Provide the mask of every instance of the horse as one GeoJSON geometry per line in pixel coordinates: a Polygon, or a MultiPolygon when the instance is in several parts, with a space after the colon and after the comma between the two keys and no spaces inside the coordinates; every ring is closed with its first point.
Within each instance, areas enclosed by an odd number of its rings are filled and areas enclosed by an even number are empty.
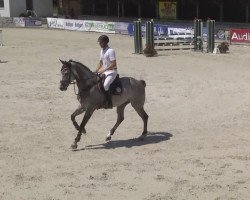
{"type": "MultiPolygon", "coordinates": [[[[78,88],[77,98],[80,104],[78,108],[72,113],[71,118],[73,124],[78,132],[76,137],[72,145],[71,144],[71,149],[77,149],[77,144],[81,139],[82,133],[86,133],[85,126],[95,110],[102,108],[106,98],[103,92],[99,87],[102,83],[100,85],[101,78],[97,73],[93,72],[86,66],[79,62],[71,60],[65,61],[59,60],[62,64],[61,71],[61,79],[59,89],[62,91],[66,91],[69,85],[76,84],[78,88]],[[76,122],[75,117],[83,113],[85,111],[82,121],[80,125],[76,122]]],[[[126,106],[130,103],[135,110],[142,119],[143,121],[143,131],[138,139],[143,140],[147,136],[147,132],[148,114],[144,111],[145,96],[145,92],[146,82],[143,80],[137,80],[131,77],[121,77],[119,79],[122,91],[119,95],[112,95],[111,99],[113,107],[116,107],[117,111],[117,120],[115,124],[106,137],[106,141],[110,141],[112,136],[115,132],[118,127],[124,119],[124,110],[126,106]]]]}

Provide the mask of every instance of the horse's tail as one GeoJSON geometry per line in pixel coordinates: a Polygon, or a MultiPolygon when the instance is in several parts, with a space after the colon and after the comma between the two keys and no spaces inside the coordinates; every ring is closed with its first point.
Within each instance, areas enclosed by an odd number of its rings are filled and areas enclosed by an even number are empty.
{"type": "Polygon", "coordinates": [[[145,88],[146,86],[146,82],[144,80],[140,80],[140,82],[145,88]]]}

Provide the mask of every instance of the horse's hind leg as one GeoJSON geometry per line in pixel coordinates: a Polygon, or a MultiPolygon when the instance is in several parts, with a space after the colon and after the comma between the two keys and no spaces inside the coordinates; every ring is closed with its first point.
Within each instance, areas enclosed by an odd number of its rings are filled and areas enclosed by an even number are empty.
{"type": "Polygon", "coordinates": [[[107,141],[111,140],[111,137],[114,133],[118,127],[124,119],[124,110],[126,106],[129,102],[125,102],[125,103],[117,107],[117,121],[113,128],[111,129],[109,134],[107,135],[106,140],[107,141]]]}
{"type": "MultiPolygon", "coordinates": [[[[85,111],[85,108],[80,105],[74,112],[73,114],[72,112],[71,119],[73,124],[77,131],[78,130],[79,132],[79,128],[80,128],[75,119],[76,117],[77,116],[81,114],[85,111]]],[[[86,133],[85,127],[83,130],[83,133],[86,133]]]]}
{"type": "Polygon", "coordinates": [[[147,128],[148,116],[144,109],[142,105],[134,104],[132,104],[133,107],[141,118],[142,118],[144,125],[143,131],[141,137],[140,135],[139,139],[144,139],[146,137],[147,133],[147,128]]]}

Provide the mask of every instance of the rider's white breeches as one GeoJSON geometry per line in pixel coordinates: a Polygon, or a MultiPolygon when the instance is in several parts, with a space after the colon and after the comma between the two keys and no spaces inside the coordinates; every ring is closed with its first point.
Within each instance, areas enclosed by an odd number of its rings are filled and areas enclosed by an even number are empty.
{"type": "Polygon", "coordinates": [[[104,82],[104,87],[105,91],[108,91],[111,84],[113,82],[117,75],[117,72],[112,73],[108,74],[104,82]]]}

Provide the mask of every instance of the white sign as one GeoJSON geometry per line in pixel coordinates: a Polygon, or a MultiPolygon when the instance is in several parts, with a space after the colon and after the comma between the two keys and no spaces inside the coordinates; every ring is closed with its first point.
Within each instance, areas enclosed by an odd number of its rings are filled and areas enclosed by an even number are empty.
{"type": "Polygon", "coordinates": [[[64,26],[64,19],[56,18],[47,18],[47,24],[49,28],[55,28],[62,29],[66,28],[64,26]]]}
{"type": "Polygon", "coordinates": [[[84,21],[82,20],[75,20],[65,19],[64,21],[64,25],[65,29],[70,30],[84,31],[85,27],[84,26],[84,21]]]}
{"type": "Polygon", "coordinates": [[[21,17],[14,17],[13,19],[15,26],[20,27],[25,27],[25,18],[21,17]]]}
{"type": "Polygon", "coordinates": [[[47,24],[49,28],[54,28],[70,30],[87,31],[99,32],[110,33],[115,33],[115,23],[113,22],[98,21],[82,20],[65,19],[57,18],[47,18],[47,24]]]}

